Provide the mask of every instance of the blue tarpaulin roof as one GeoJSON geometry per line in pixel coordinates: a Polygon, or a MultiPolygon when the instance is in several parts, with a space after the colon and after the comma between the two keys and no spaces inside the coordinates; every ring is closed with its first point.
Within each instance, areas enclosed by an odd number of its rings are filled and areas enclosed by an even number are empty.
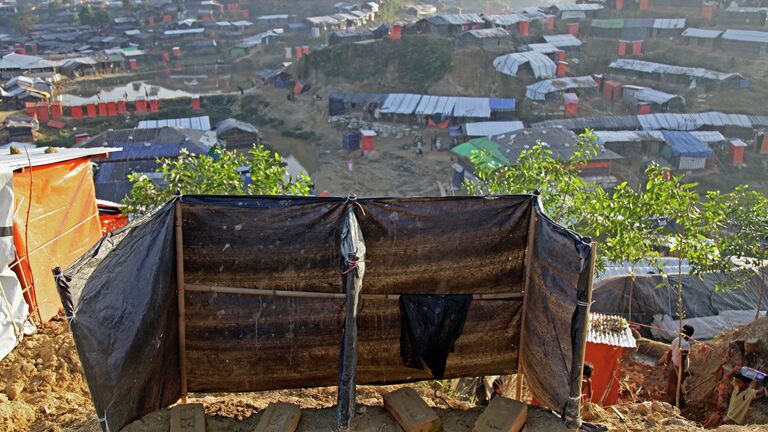
{"type": "Polygon", "coordinates": [[[490,107],[492,111],[515,111],[516,107],[516,100],[512,98],[490,98],[489,101],[490,107]]]}
{"type": "Polygon", "coordinates": [[[670,149],[673,156],[678,157],[683,156],[683,157],[706,158],[712,155],[713,153],[712,149],[705,143],[688,132],[668,131],[662,131],[666,144],[670,149]]]}

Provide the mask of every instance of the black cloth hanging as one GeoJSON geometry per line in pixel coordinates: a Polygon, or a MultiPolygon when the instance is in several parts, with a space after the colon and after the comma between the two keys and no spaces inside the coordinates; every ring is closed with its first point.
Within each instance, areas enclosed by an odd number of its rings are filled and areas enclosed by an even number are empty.
{"type": "Polygon", "coordinates": [[[462,333],[468,310],[472,300],[472,295],[400,295],[401,324],[401,354],[405,366],[418,369],[424,369],[425,364],[430,370],[434,378],[440,379],[444,377],[448,354],[454,350],[454,343],[462,333]]]}

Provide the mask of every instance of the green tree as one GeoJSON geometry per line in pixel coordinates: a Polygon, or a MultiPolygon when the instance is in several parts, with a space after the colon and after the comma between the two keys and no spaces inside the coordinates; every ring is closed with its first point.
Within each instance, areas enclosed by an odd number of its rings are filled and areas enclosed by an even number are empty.
{"type": "Polygon", "coordinates": [[[94,8],[89,5],[87,5],[80,9],[78,15],[78,19],[82,25],[102,26],[108,26],[111,20],[106,10],[101,8],[94,8]]]}
{"type": "Polygon", "coordinates": [[[729,193],[709,192],[705,225],[709,230],[708,235],[715,240],[716,254],[711,255],[711,260],[705,264],[708,270],[723,272],[729,276],[718,284],[718,289],[724,290],[742,286],[752,280],[758,271],[761,279],[760,295],[756,309],[756,320],[759,316],[766,287],[765,278],[765,263],[768,258],[768,198],[758,191],[750,190],[748,186],[741,186],[729,193]]]}
{"type": "Polygon", "coordinates": [[[162,178],[162,186],[155,183],[145,175],[132,172],[128,177],[133,184],[131,191],[122,201],[127,213],[134,215],[143,215],[166,202],[178,192],[182,194],[267,195],[285,194],[290,195],[305,195],[309,193],[311,180],[303,174],[294,179],[288,178],[285,164],[281,156],[260,146],[254,146],[247,155],[227,150],[217,150],[213,155],[191,154],[183,149],[177,159],[161,159],[158,171],[162,178]],[[243,166],[249,166],[251,183],[247,184],[239,170],[243,166]]]}
{"type": "Polygon", "coordinates": [[[25,35],[29,33],[38,22],[37,16],[33,14],[29,11],[25,9],[19,11],[14,20],[14,26],[17,32],[25,35]]]}

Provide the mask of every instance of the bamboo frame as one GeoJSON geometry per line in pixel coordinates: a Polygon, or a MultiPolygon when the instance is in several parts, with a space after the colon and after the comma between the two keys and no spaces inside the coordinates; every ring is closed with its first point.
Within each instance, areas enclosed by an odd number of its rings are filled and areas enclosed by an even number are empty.
{"type": "MultiPolygon", "coordinates": [[[[184,289],[189,292],[204,292],[228,294],[235,294],[265,296],[303,298],[346,300],[346,295],[343,293],[329,293],[297,291],[274,290],[219,286],[196,284],[186,284],[184,289]]],[[[524,298],[524,295],[520,293],[503,293],[501,294],[473,294],[473,300],[520,300],[524,298]]],[[[362,300],[399,300],[400,294],[361,294],[362,300]]]]}
{"type": "Polygon", "coordinates": [[[525,270],[523,290],[523,300],[518,353],[517,378],[516,381],[516,399],[522,402],[523,394],[523,390],[524,370],[523,361],[525,329],[527,302],[527,295],[529,290],[532,270],[531,262],[535,238],[535,228],[537,220],[536,203],[537,197],[535,196],[532,202],[528,227],[526,251],[524,266],[525,270]]]}
{"type": "Polygon", "coordinates": [[[181,395],[182,404],[186,404],[188,392],[187,377],[186,343],[185,304],[184,262],[183,253],[183,247],[182,212],[180,198],[177,198],[175,205],[175,234],[176,276],[177,294],[178,316],[179,348],[180,379],[181,395]]]}
{"type": "MultiPolygon", "coordinates": [[[[591,245],[591,253],[589,265],[589,270],[587,284],[587,297],[586,304],[587,304],[585,313],[583,331],[580,337],[580,345],[581,349],[580,358],[580,364],[583,365],[585,360],[586,348],[589,330],[589,323],[590,311],[592,300],[592,288],[594,280],[595,266],[598,250],[598,246],[593,238],[591,245]]],[[[579,394],[581,394],[581,387],[583,379],[583,366],[579,372],[579,378],[578,382],[579,394]]],[[[577,402],[576,414],[580,419],[580,397],[577,402]]]]}

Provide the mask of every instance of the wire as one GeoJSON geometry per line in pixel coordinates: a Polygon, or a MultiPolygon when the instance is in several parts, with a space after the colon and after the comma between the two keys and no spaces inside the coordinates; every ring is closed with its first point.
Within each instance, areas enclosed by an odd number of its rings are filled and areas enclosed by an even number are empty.
{"type": "MultiPolygon", "coordinates": [[[[25,258],[30,270],[31,286],[27,287],[29,293],[30,299],[33,299],[34,307],[33,313],[37,316],[39,324],[43,322],[40,310],[38,306],[36,297],[34,276],[31,270],[32,267],[29,258],[29,224],[32,204],[33,186],[33,168],[30,155],[26,146],[24,146],[25,153],[28,161],[29,175],[29,191],[25,221],[25,258]]],[[[23,273],[24,267],[20,265],[20,269],[23,273]]]]}

